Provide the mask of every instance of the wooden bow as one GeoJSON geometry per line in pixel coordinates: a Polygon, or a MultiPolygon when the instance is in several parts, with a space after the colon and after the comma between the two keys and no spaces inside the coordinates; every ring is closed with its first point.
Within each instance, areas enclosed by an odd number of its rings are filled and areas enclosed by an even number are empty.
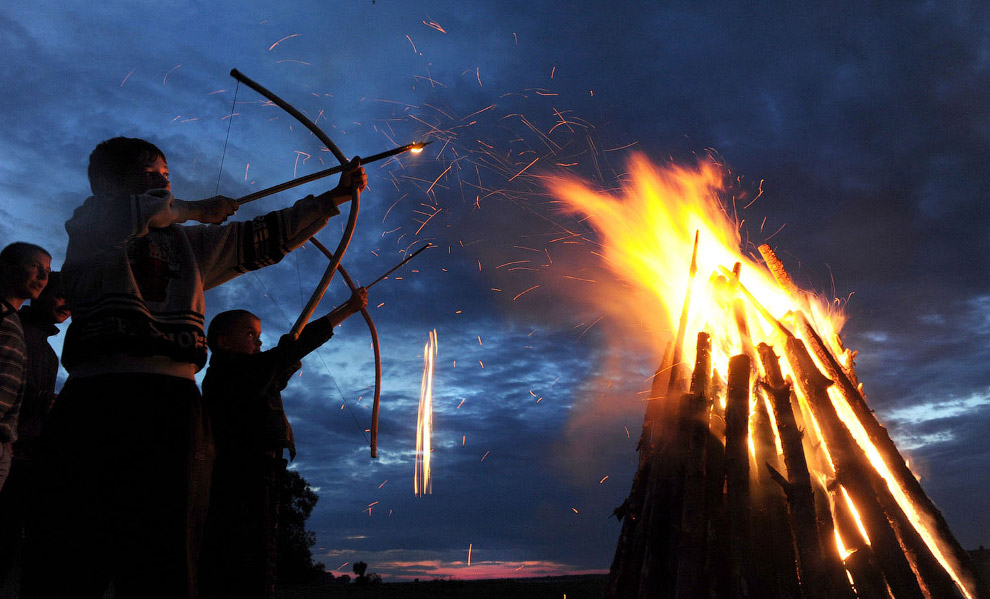
{"type": "MultiPolygon", "coordinates": [[[[330,256],[330,263],[316,288],[290,332],[293,338],[297,338],[323,296],[334,274],[338,269],[352,293],[357,289],[354,282],[340,263],[354,233],[360,204],[360,192],[354,187],[346,227],[337,248],[330,256]]],[[[325,133],[317,125],[295,108],[267,89],[245,76],[236,69],[232,69],[230,75],[257,92],[285,111],[312,132],[337,159],[343,167],[349,164],[348,159],[325,133]]],[[[362,307],[361,313],[369,328],[374,352],[375,368],[374,396],[370,434],[370,450],[372,458],[377,458],[377,444],[378,418],[381,390],[381,361],[380,346],[376,328],[367,309],[362,307]]]]}

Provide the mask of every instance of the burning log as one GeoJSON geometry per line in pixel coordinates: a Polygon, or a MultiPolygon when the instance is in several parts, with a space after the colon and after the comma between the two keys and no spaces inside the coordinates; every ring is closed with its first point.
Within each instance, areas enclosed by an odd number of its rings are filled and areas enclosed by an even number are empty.
{"type": "Polygon", "coordinates": [[[843,562],[853,581],[857,596],[861,599],[889,599],[883,576],[872,550],[860,530],[847,495],[840,485],[832,485],[831,493],[835,527],[848,552],[843,562]]]}
{"type": "Polygon", "coordinates": [[[750,504],[748,433],[751,359],[747,355],[742,354],[730,358],[727,387],[725,469],[726,475],[726,488],[729,529],[728,533],[729,549],[729,587],[730,597],[746,597],[744,576],[749,545],[749,526],[750,504]]]}
{"type": "Polygon", "coordinates": [[[681,517],[681,533],[678,545],[675,595],[676,599],[700,599],[704,597],[705,561],[707,536],[705,493],[706,489],[705,470],[708,441],[708,409],[711,401],[708,395],[711,367],[711,337],[705,333],[698,333],[696,366],[692,377],[691,392],[687,399],[686,412],[690,428],[684,471],[683,509],[681,517]]]}
{"type": "MultiPolygon", "coordinates": [[[[718,539],[725,534],[727,516],[724,498],[724,477],[725,449],[723,442],[725,430],[725,416],[723,406],[717,398],[724,396],[725,384],[718,372],[713,372],[710,388],[710,393],[713,398],[709,413],[709,433],[706,445],[706,463],[705,507],[707,519],[706,536],[706,554],[705,571],[709,573],[726,571],[728,562],[727,548],[718,539]]],[[[725,578],[712,575],[708,584],[709,596],[726,596],[725,578]]]]}
{"type": "Polygon", "coordinates": [[[663,450],[656,450],[651,457],[650,477],[644,498],[643,517],[637,534],[645,539],[639,596],[644,597],[667,596],[673,596],[677,566],[676,561],[669,558],[676,553],[681,534],[681,523],[684,500],[685,464],[688,458],[686,447],[692,425],[689,414],[689,406],[693,395],[689,393],[679,393],[676,402],[667,399],[672,404],[668,414],[669,419],[659,446],[663,450]]]}
{"type": "Polygon", "coordinates": [[[768,556],[773,559],[756,560],[752,585],[753,595],[761,597],[797,598],[801,596],[793,540],[789,526],[785,492],[773,476],[780,468],[772,419],[764,389],[757,387],[757,394],[752,421],[752,430],[756,469],[754,473],[757,482],[755,495],[753,519],[753,530],[764,532],[752,537],[754,554],[768,556]]]}
{"type": "Polygon", "coordinates": [[[822,544],[824,540],[819,534],[813,489],[802,442],[801,433],[797,426],[791,404],[791,386],[783,380],[778,360],[771,347],[761,343],[758,348],[766,375],[765,386],[770,393],[777,429],[780,436],[788,478],[784,479],[778,472],[775,477],[786,495],[802,585],[809,599],[827,598],[848,595],[848,586],[835,589],[836,572],[842,569],[827,559],[827,551],[822,544]]]}
{"type": "Polygon", "coordinates": [[[887,582],[896,599],[921,599],[924,595],[883,510],[875,494],[878,490],[876,485],[870,482],[877,477],[861,453],[857,451],[855,442],[839,418],[827,394],[827,387],[832,383],[818,371],[801,341],[793,337],[787,341],[787,353],[790,363],[798,378],[798,382],[822,430],[834,463],[838,480],[848,491],[858,509],[887,582]]]}

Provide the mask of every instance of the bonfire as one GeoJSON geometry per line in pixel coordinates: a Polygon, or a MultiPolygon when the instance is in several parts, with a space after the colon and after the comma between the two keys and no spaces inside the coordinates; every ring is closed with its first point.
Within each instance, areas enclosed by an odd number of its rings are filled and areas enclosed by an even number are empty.
{"type": "Polygon", "coordinates": [[[655,302],[634,317],[640,321],[659,320],[656,330],[668,329],[670,340],[653,380],[639,444],[639,465],[628,498],[615,512],[623,524],[610,574],[608,597],[640,597],[979,598],[988,596],[962,549],[886,431],[869,408],[855,372],[854,353],[844,347],[839,335],[845,318],[835,303],[795,287],[770,245],[759,246],[759,256],[742,254],[738,228],[718,200],[725,174],[718,164],[704,163],[695,168],[656,168],[642,156],[633,158],[624,198],[591,191],[576,179],[555,180],[554,194],[596,231],[605,263],[627,284],[645,291],[655,302]]]}

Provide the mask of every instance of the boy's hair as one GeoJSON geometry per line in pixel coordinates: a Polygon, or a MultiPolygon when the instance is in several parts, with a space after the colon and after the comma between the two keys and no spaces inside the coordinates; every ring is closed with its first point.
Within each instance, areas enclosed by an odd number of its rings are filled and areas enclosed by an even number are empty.
{"type": "Polygon", "coordinates": [[[237,309],[218,313],[212,320],[209,325],[207,332],[207,340],[208,346],[211,351],[216,351],[219,336],[227,333],[234,326],[244,321],[249,318],[260,320],[257,316],[246,310],[237,309]]]}
{"type": "Polygon", "coordinates": [[[104,188],[104,181],[121,181],[132,171],[159,158],[167,162],[164,153],[152,143],[142,139],[123,137],[116,137],[100,142],[92,152],[89,159],[88,176],[93,194],[106,194],[114,190],[104,188]]]}
{"type": "Polygon", "coordinates": [[[51,258],[51,254],[46,250],[38,245],[26,242],[15,242],[6,246],[0,253],[0,267],[8,267],[20,265],[29,259],[35,254],[39,252],[51,258]]]}

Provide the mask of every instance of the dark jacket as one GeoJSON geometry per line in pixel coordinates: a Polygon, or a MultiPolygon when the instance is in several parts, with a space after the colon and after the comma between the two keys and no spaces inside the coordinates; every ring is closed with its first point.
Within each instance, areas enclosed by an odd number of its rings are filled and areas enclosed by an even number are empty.
{"type": "Polygon", "coordinates": [[[49,337],[58,334],[59,329],[29,305],[25,305],[18,313],[21,320],[27,352],[27,360],[25,372],[25,390],[18,420],[17,441],[14,446],[15,457],[19,459],[29,459],[42,429],[43,420],[53,407],[56,395],[55,390],[59,364],[58,356],[48,342],[49,337]]]}
{"type": "Polygon", "coordinates": [[[275,348],[255,354],[234,354],[223,351],[214,351],[202,385],[204,405],[211,420],[217,451],[217,462],[259,459],[275,451],[280,455],[282,448],[289,448],[291,457],[295,455],[293,434],[283,408],[281,392],[286,386],[290,377],[301,367],[300,359],[330,339],[334,331],[328,318],[324,317],[313,321],[304,329],[296,341],[284,335],[275,348]]]}

